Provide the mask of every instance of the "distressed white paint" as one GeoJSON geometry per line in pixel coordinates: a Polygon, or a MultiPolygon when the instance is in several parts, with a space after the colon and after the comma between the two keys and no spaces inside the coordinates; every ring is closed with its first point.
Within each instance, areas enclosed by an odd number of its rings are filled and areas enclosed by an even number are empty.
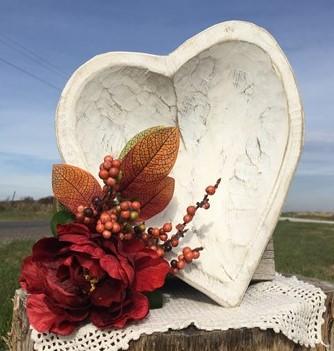
{"type": "Polygon", "coordinates": [[[156,125],[178,125],[183,138],[179,154],[173,173],[176,183],[174,200],[165,211],[151,221],[160,224],[167,220],[179,223],[187,206],[202,198],[203,189],[219,177],[223,178],[221,188],[212,199],[210,210],[198,212],[184,241],[193,247],[201,245],[205,247],[200,259],[180,273],[180,277],[224,306],[234,306],[239,304],[259,262],[275,226],[301,151],[303,135],[303,112],[295,81],[288,62],[275,40],[262,28],[247,22],[232,21],[218,24],[191,38],[168,56],[157,56],[139,53],[127,53],[113,52],[94,57],[75,72],[64,89],[58,107],[56,124],[59,149],[65,161],[87,169],[96,175],[100,161],[106,153],[118,154],[128,139],[141,130],[156,125]]]}

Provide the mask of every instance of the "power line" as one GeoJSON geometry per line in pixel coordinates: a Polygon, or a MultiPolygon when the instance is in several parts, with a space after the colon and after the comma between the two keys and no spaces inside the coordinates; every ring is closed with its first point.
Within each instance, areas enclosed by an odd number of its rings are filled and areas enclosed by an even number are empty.
{"type": "Polygon", "coordinates": [[[25,69],[14,64],[1,57],[0,56],[0,61],[8,65],[33,78],[41,82],[58,91],[60,90],[60,88],[34,74],[30,72],[25,69]]]}
{"type": "Polygon", "coordinates": [[[67,78],[67,74],[58,69],[57,67],[46,59],[39,55],[35,52],[16,41],[10,38],[0,34],[1,39],[0,37],[0,43],[1,42],[5,45],[19,52],[34,61],[40,64],[46,68],[61,75],[67,78]]]}

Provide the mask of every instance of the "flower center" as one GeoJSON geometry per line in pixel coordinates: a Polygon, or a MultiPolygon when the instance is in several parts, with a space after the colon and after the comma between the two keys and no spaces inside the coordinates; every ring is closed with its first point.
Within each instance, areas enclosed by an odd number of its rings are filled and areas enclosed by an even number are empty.
{"type": "Polygon", "coordinates": [[[91,293],[96,289],[96,285],[99,281],[99,279],[91,276],[89,273],[85,273],[84,276],[85,280],[89,282],[90,286],[89,292],[87,293],[91,293]]]}

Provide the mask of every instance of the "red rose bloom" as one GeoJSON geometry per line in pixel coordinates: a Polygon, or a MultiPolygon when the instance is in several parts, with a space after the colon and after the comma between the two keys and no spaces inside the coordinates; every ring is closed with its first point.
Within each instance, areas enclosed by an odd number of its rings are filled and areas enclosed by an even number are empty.
{"type": "Polygon", "coordinates": [[[40,240],[34,245],[32,256],[27,257],[23,263],[20,279],[20,284],[28,293],[26,310],[30,323],[38,332],[51,332],[62,335],[69,335],[82,321],[89,320],[99,328],[123,328],[128,321],[143,319],[148,314],[149,304],[146,296],[141,293],[155,290],[163,285],[169,269],[168,263],[157,255],[155,251],[145,248],[143,243],[138,240],[129,241],[111,240],[103,240],[100,235],[92,234],[85,225],[77,224],[58,225],[58,238],[45,238],[40,240]]]}

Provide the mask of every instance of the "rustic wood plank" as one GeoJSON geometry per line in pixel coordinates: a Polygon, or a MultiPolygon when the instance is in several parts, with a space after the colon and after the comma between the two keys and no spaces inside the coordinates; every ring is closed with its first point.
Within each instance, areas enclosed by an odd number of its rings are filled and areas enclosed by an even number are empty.
{"type": "MultiPolygon", "coordinates": [[[[139,339],[130,343],[129,351],[183,351],[187,350],[196,351],[276,351],[334,351],[334,330],[333,326],[334,318],[334,285],[330,283],[303,277],[298,278],[309,282],[323,289],[327,296],[326,303],[326,311],[324,315],[325,322],[322,328],[324,342],[329,345],[328,349],[323,345],[318,345],[314,348],[308,348],[297,345],[291,341],[281,333],[277,334],[271,330],[264,331],[257,328],[249,329],[244,328],[235,330],[222,331],[218,330],[208,332],[208,331],[199,330],[193,326],[177,331],[171,331],[164,333],[155,333],[151,335],[144,335],[139,339]]],[[[25,313],[24,304],[25,299],[22,291],[18,290],[15,296],[14,301],[13,320],[12,329],[9,335],[8,343],[12,351],[33,351],[33,342],[31,341],[27,318],[25,313]]],[[[185,284],[179,281],[177,284],[185,284]]],[[[175,281],[171,284],[175,285],[175,281]]]]}
{"type": "Polygon", "coordinates": [[[275,274],[274,248],[273,241],[273,239],[271,239],[268,244],[266,248],[259,264],[253,276],[252,281],[256,282],[259,281],[271,280],[274,278],[275,274]]]}

